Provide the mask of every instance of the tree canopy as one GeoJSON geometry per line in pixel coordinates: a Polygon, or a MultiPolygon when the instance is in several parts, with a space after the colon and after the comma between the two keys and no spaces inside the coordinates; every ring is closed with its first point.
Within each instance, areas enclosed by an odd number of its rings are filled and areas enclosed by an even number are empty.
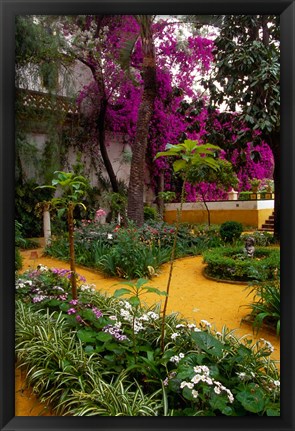
{"type": "MultiPolygon", "coordinates": [[[[18,36],[24,30],[28,41],[22,58],[21,54],[22,44],[20,37],[17,46],[18,65],[34,63],[46,70],[46,58],[51,57],[58,65],[62,61],[79,61],[91,71],[93,80],[82,88],[77,97],[77,102],[86,120],[83,125],[87,141],[78,143],[82,151],[90,152],[92,159],[102,157],[114,192],[118,192],[117,179],[107,155],[105,135],[107,129],[117,133],[124,133],[132,151],[128,204],[128,216],[138,224],[143,223],[143,186],[145,180],[158,196],[164,191],[176,191],[181,189],[168,159],[154,159],[155,155],[165,149],[167,144],[175,145],[185,140],[197,140],[202,146],[208,142],[219,146],[223,149],[222,157],[232,163],[239,180],[238,190],[250,188],[249,179],[271,177],[273,172],[273,158],[275,162],[274,174],[276,193],[275,215],[279,221],[279,130],[280,126],[279,107],[279,21],[277,16],[220,16],[186,17],[190,24],[184,23],[185,19],[171,16],[98,15],[39,18],[23,17],[18,24],[18,36]],[[35,46],[39,36],[42,47],[35,46]]],[[[217,182],[212,185],[211,198],[215,198],[220,193],[217,182]]]]}

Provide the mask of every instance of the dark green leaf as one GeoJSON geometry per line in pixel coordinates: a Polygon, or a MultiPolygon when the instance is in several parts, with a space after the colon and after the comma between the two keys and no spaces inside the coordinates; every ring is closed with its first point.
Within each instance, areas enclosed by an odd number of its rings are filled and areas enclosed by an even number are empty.
{"type": "Polygon", "coordinates": [[[105,342],[109,341],[113,338],[112,335],[106,332],[100,332],[96,335],[96,339],[100,341],[105,342]]]}

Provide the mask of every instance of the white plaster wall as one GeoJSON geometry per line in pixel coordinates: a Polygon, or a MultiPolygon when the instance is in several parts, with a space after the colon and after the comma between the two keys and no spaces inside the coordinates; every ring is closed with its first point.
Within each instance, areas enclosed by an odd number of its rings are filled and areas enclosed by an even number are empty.
{"type": "MultiPolygon", "coordinates": [[[[249,201],[226,201],[210,202],[206,202],[209,210],[240,210],[265,209],[270,209],[274,207],[274,200],[253,200],[249,201]]],[[[183,211],[190,210],[202,210],[206,207],[203,202],[196,202],[192,203],[184,203],[182,207],[183,211]]],[[[180,207],[180,203],[172,203],[168,204],[165,204],[165,208],[167,211],[171,210],[175,210],[180,207]]]]}

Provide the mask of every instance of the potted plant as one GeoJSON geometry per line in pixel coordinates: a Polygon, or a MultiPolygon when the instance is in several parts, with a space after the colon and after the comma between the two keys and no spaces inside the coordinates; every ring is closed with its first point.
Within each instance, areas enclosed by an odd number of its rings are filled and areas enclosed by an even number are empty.
{"type": "Polygon", "coordinates": [[[256,178],[254,178],[250,180],[251,189],[252,193],[250,197],[252,199],[259,199],[260,197],[260,195],[258,193],[259,186],[261,185],[261,180],[256,178]]]}
{"type": "Polygon", "coordinates": [[[257,193],[260,185],[261,184],[261,180],[256,178],[254,178],[250,180],[251,189],[253,193],[257,193]]]}
{"type": "Polygon", "coordinates": [[[266,195],[266,199],[270,199],[274,198],[274,194],[273,196],[274,190],[274,180],[272,179],[268,179],[265,181],[266,195]]]}

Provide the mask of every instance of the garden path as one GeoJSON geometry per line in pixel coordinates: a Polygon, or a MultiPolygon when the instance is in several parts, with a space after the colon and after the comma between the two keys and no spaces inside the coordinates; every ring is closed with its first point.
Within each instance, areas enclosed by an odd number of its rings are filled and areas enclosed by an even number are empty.
{"type": "MultiPolygon", "coordinates": [[[[235,336],[249,335],[253,341],[263,338],[271,342],[274,347],[272,358],[276,360],[280,359],[280,341],[275,334],[267,329],[261,330],[257,336],[253,334],[251,325],[241,320],[250,312],[245,306],[250,303],[252,299],[244,285],[212,281],[204,277],[203,273],[204,265],[201,256],[181,258],[175,261],[170,290],[167,313],[176,312],[192,322],[198,323],[203,319],[211,323],[213,327],[220,331],[224,325],[235,330],[235,336]]],[[[16,416],[24,415],[31,416],[50,414],[41,411],[44,406],[38,404],[30,392],[23,393],[21,390],[22,386],[22,375],[17,371],[16,382],[16,416]]],[[[95,284],[96,289],[111,295],[122,283],[122,279],[109,277],[95,271],[77,266],[77,272],[85,277],[88,284],[95,284]]],[[[49,267],[68,268],[68,264],[59,260],[43,255],[43,248],[36,249],[38,257],[32,260],[30,250],[22,251],[23,263],[23,271],[35,267],[40,263],[49,267]]],[[[169,264],[164,264],[157,276],[150,280],[149,285],[165,291],[167,283],[169,270],[169,264]]],[[[149,294],[142,298],[149,305],[163,301],[162,297],[153,294],[149,294]]]]}

